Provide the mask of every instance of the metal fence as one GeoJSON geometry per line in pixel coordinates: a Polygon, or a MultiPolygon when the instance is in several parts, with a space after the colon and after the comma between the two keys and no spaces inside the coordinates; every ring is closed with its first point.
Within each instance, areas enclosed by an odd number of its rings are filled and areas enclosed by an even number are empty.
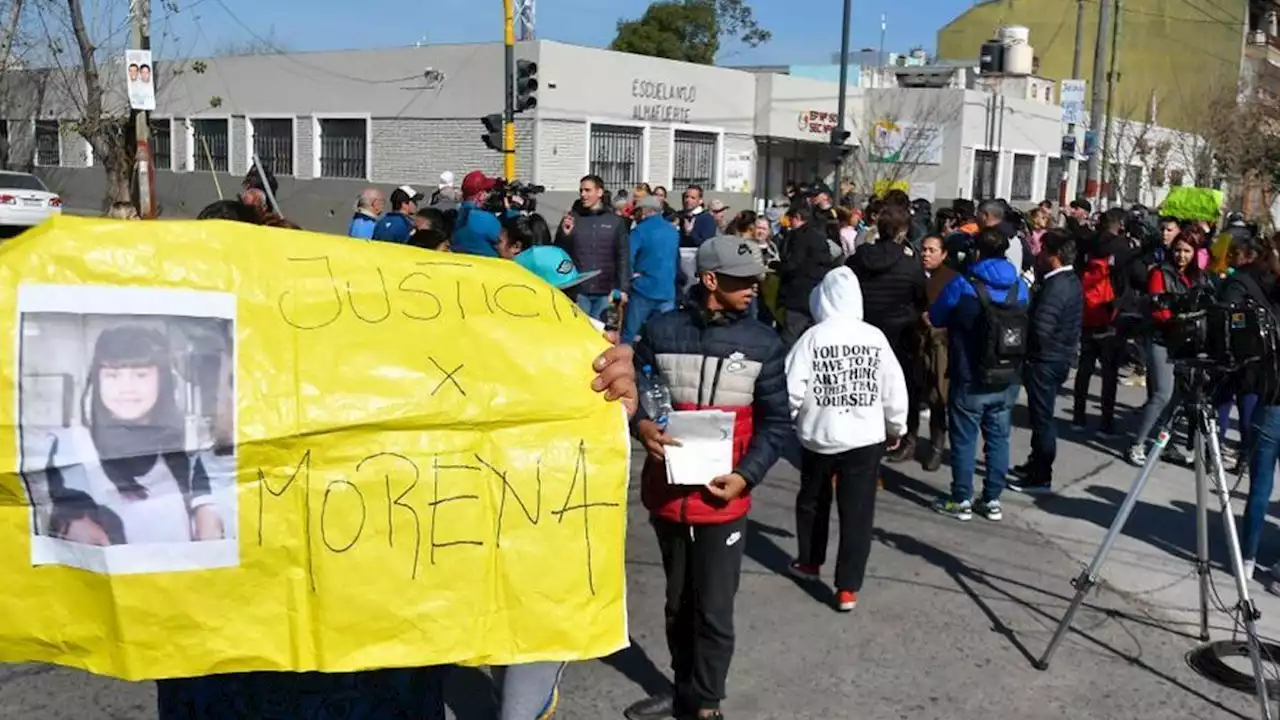
{"type": "Polygon", "coordinates": [[[224,119],[192,119],[194,166],[195,171],[208,171],[229,172],[229,152],[228,121],[224,119]]]}
{"type": "Polygon", "coordinates": [[[266,170],[275,175],[293,175],[294,136],[293,119],[250,119],[253,131],[253,148],[266,170]]]}
{"type": "Polygon", "coordinates": [[[171,123],[167,120],[151,122],[151,148],[154,167],[160,170],[172,170],[171,123]]]}
{"type": "Polygon", "coordinates": [[[366,177],[368,124],[365,119],[320,119],[320,177],[353,178],[361,179],[366,177]]]}
{"type": "Polygon", "coordinates": [[[592,124],[590,136],[590,173],[599,176],[604,181],[605,187],[611,190],[630,189],[642,181],[643,133],[642,128],[592,124]]]}
{"type": "Polygon", "coordinates": [[[50,121],[36,120],[35,125],[35,165],[45,167],[55,167],[61,165],[59,127],[58,121],[50,121]]]}
{"type": "Polygon", "coordinates": [[[715,162],[717,137],[713,134],[688,131],[676,131],[673,152],[673,187],[684,188],[694,184],[707,189],[713,189],[715,180],[715,162]]]}

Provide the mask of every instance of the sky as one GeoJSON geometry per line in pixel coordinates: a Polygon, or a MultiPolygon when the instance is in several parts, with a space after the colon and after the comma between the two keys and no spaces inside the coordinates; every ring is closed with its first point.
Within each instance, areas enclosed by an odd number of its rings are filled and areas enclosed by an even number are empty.
{"type": "MultiPolygon", "coordinates": [[[[175,0],[180,10],[174,15],[159,0],[153,0],[153,46],[161,55],[195,57],[210,55],[215,49],[252,36],[244,27],[286,49],[298,51],[406,46],[411,44],[499,41],[502,35],[502,0],[357,0],[175,0]]],[[[826,64],[839,49],[842,0],[807,0],[801,13],[786,0],[749,0],[761,25],[773,32],[773,40],[755,49],[738,46],[722,48],[721,64],[826,64]]],[[[851,50],[879,45],[881,12],[887,16],[886,51],[904,52],[917,44],[933,51],[937,29],[971,5],[973,0],[854,0],[851,50]]],[[[613,39],[618,18],[638,18],[650,3],[646,0],[538,0],[537,37],[591,46],[605,46],[613,39]]]]}

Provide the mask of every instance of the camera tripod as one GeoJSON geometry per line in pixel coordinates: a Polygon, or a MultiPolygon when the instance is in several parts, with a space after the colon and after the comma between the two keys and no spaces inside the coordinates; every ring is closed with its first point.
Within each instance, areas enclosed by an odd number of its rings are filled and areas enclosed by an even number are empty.
{"type": "Polygon", "coordinates": [[[1155,444],[1143,467],[1134,481],[1090,564],[1071,582],[1076,591],[1042,656],[1035,664],[1036,669],[1046,670],[1055,651],[1069,630],[1086,594],[1097,585],[1101,569],[1173,435],[1173,429],[1180,417],[1187,415],[1195,446],[1197,566],[1200,600],[1200,641],[1209,641],[1208,621],[1210,573],[1208,527],[1208,470],[1212,471],[1212,492],[1218,496],[1238,599],[1237,606],[1245,628],[1248,650],[1254,675],[1257,700],[1264,720],[1275,718],[1268,698],[1261,645],[1255,624],[1260,614],[1250,597],[1227,484],[1222,459],[1215,413],[1204,392],[1204,370],[1191,369],[1190,393],[1185,393],[1181,402],[1170,402],[1172,412],[1159,430],[1155,444]]]}

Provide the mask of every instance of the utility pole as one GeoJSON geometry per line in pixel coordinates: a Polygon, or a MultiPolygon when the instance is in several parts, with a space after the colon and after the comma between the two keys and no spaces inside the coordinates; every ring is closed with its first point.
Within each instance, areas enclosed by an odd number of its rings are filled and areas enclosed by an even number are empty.
{"type": "MultiPolygon", "coordinates": [[[[1085,37],[1084,28],[1086,13],[1086,0],[1077,0],[1075,40],[1072,65],[1071,80],[1081,79],[1081,64],[1085,37]]],[[[1078,152],[1073,152],[1068,163],[1063,165],[1062,187],[1059,193],[1059,204],[1062,209],[1066,204],[1071,185],[1071,178],[1078,176],[1079,169],[1078,152]]],[[[1076,123],[1068,123],[1067,134],[1074,140],[1077,130],[1076,123]]]]}
{"type": "Polygon", "coordinates": [[[880,37],[877,60],[877,66],[876,87],[882,87],[886,64],[884,53],[886,31],[887,31],[886,15],[882,12],[880,20],[880,37]]]}
{"type": "Polygon", "coordinates": [[[847,107],[847,90],[852,0],[844,0],[842,26],[837,116],[835,128],[832,132],[831,143],[835,152],[834,170],[835,174],[834,181],[837,204],[843,196],[843,164],[845,152],[844,144],[848,137],[848,132],[844,130],[847,107]]]}
{"type": "Polygon", "coordinates": [[[504,111],[503,115],[504,133],[504,177],[509,181],[514,180],[516,171],[515,152],[516,135],[514,122],[515,108],[515,23],[514,0],[503,0],[504,20],[504,111]]]}
{"type": "Polygon", "coordinates": [[[1099,182],[1101,161],[1101,148],[1105,146],[1106,128],[1104,124],[1104,85],[1106,81],[1107,53],[1107,35],[1111,19],[1111,2],[1103,0],[1099,4],[1099,16],[1093,63],[1090,116],[1090,131],[1094,140],[1088,160],[1087,169],[1086,196],[1096,201],[1100,196],[1099,182]]]}
{"type": "MultiPolygon", "coordinates": [[[[1107,78],[1105,117],[1105,123],[1109,129],[1113,117],[1113,103],[1115,96],[1115,85],[1120,79],[1117,67],[1118,61],[1119,42],[1121,31],[1122,0],[1114,0],[1115,4],[1113,19],[1113,27],[1111,41],[1111,55],[1107,78]]],[[[1102,185],[1107,186],[1108,182],[1113,185],[1118,179],[1123,183],[1123,175],[1119,178],[1112,177],[1113,169],[1118,174],[1119,168],[1109,167],[1113,164],[1110,160],[1118,155],[1118,142],[1116,146],[1117,152],[1109,154],[1106,149],[1116,141],[1108,131],[1106,143],[1102,145],[1104,162],[1101,169],[1102,185]]]]}
{"type": "MultiPolygon", "coordinates": [[[[134,114],[136,141],[136,173],[138,193],[137,198],[138,211],[142,218],[155,218],[154,198],[155,194],[155,183],[150,145],[149,111],[135,109],[134,114]]],[[[130,5],[131,33],[131,46],[135,49],[150,50],[150,0],[131,0],[130,5]]],[[[153,71],[153,82],[158,80],[160,73],[153,71]]]]}

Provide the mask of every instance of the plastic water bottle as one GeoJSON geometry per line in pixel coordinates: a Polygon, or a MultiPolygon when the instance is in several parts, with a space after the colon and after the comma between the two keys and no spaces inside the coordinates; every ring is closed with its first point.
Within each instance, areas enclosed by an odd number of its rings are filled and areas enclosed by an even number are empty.
{"type": "Polygon", "coordinates": [[[650,365],[645,365],[642,369],[644,387],[641,393],[641,404],[647,415],[662,428],[666,428],[670,415],[673,410],[670,391],[650,365]]]}

